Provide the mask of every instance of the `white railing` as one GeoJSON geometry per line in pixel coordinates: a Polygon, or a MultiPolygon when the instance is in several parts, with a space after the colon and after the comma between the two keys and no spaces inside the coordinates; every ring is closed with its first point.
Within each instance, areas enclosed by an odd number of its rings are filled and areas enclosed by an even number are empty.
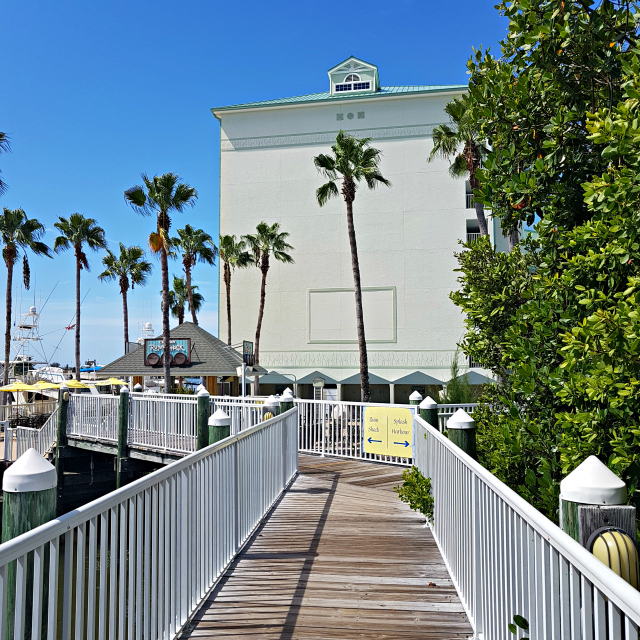
{"type": "Polygon", "coordinates": [[[27,417],[33,415],[47,413],[51,413],[55,411],[57,407],[57,400],[43,400],[20,404],[15,403],[10,405],[0,405],[0,421],[8,420],[12,418],[23,417],[27,417]]]}
{"type": "Polygon", "coordinates": [[[438,416],[439,428],[441,432],[446,428],[446,422],[450,416],[454,414],[458,409],[462,409],[470,415],[472,415],[473,411],[478,405],[478,403],[468,403],[464,404],[438,404],[438,416]]]}
{"type": "Polygon", "coordinates": [[[175,452],[184,453],[195,451],[197,442],[197,396],[174,394],[170,396],[151,394],[132,394],[130,401],[130,407],[128,441],[129,445],[141,446],[175,452]]]}
{"type": "Polygon", "coordinates": [[[434,517],[431,529],[475,632],[474,636],[489,640],[506,640],[511,637],[506,627],[516,613],[529,620],[531,640],[579,639],[584,640],[637,640],[640,621],[640,594],[529,504],[423,420],[415,418],[416,465],[425,476],[431,478],[434,501],[434,517]]]}
{"type": "Polygon", "coordinates": [[[416,405],[394,405],[379,403],[364,403],[340,401],[294,399],[299,411],[299,451],[324,455],[392,463],[406,466],[411,464],[412,459],[372,454],[363,451],[363,419],[365,407],[395,407],[416,410],[416,405]]]}
{"type": "Polygon", "coordinates": [[[8,594],[14,613],[14,638],[86,638],[90,640],[119,639],[171,639],[177,636],[297,472],[297,413],[295,409],[190,455],[120,489],[6,543],[0,546],[0,638],[7,638],[6,619],[8,594]],[[9,580],[9,568],[13,562],[15,579],[9,580]]]}
{"type": "Polygon", "coordinates": [[[55,444],[57,433],[57,412],[53,412],[41,428],[17,427],[10,427],[8,422],[5,423],[2,459],[9,461],[14,461],[30,448],[35,448],[40,454],[45,455],[52,449],[55,444]]]}
{"type": "Polygon", "coordinates": [[[119,397],[108,395],[70,394],[69,400],[67,422],[67,435],[76,436],[96,440],[102,440],[117,441],[119,397]]]}
{"type": "Polygon", "coordinates": [[[230,433],[234,434],[260,423],[262,419],[264,400],[258,400],[245,398],[213,397],[210,398],[210,415],[219,409],[225,412],[231,419],[231,428],[230,433]],[[235,403],[231,400],[237,400],[235,403]]]}

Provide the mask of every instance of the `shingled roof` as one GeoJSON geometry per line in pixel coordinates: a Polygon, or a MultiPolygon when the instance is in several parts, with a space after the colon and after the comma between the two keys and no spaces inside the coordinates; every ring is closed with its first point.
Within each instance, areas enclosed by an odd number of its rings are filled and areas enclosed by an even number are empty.
{"type": "MultiPolygon", "coordinates": [[[[191,364],[186,366],[172,367],[171,376],[213,376],[236,375],[236,368],[242,364],[242,355],[235,350],[229,347],[222,341],[198,326],[190,322],[185,322],[170,331],[170,337],[174,339],[181,338],[191,338],[191,364]]],[[[105,366],[100,371],[100,375],[119,376],[126,375],[139,376],[162,375],[163,371],[162,366],[152,367],[144,364],[144,348],[140,347],[105,366]]]]}

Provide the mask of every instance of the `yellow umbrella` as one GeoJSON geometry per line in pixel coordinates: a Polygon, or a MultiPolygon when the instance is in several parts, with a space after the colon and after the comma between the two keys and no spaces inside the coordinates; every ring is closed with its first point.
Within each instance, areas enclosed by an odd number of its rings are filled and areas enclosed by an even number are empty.
{"type": "Polygon", "coordinates": [[[39,380],[32,386],[38,389],[59,389],[61,385],[44,380],[39,380]]]}
{"type": "Polygon", "coordinates": [[[118,386],[127,385],[127,383],[121,380],[114,377],[109,378],[104,380],[95,381],[94,386],[105,386],[109,385],[114,386],[118,386]]]}
{"type": "Polygon", "coordinates": [[[71,380],[66,380],[65,383],[68,388],[82,388],[86,389],[90,387],[89,386],[78,381],[74,379],[69,379],[71,380]]]}
{"type": "Polygon", "coordinates": [[[0,386],[0,391],[12,392],[23,391],[33,391],[38,389],[32,385],[30,385],[20,382],[14,382],[14,383],[1,387],[0,386]]]}

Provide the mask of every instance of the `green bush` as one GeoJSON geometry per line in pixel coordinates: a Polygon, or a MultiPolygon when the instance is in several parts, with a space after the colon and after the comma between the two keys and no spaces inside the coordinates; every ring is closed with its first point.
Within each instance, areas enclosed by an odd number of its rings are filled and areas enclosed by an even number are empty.
{"type": "Polygon", "coordinates": [[[394,488],[398,494],[398,498],[409,505],[410,508],[423,514],[431,523],[433,520],[433,511],[434,499],[431,494],[431,478],[425,478],[419,470],[413,465],[410,469],[406,469],[403,473],[403,485],[394,488]]]}

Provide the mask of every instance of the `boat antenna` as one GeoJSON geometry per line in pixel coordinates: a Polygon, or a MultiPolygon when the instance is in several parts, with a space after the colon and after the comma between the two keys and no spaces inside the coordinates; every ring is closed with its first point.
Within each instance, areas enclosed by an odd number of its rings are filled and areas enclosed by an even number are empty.
{"type": "MultiPolygon", "coordinates": [[[[67,333],[67,331],[65,331],[60,339],[59,343],[53,351],[51,355],[52,359],[53,358],[56,351],[58,350],[61,343],[67,333]]],[[[89,289],[83,298],[80,304],[81,307],[83,303],[91,289],[89,289]]],[[[76,315],[75,311],[70,321],[68,326],[70,326],[76,316],[76,315]]]]}
{"type": "Polygon", "coordinates": [[[51,291],[49,295],[45,301],[44,305],[42,307],[39,312],[41,314],[46,305],[50,298],[52,294],[56,288],[59,283],[59,280],[54,286],[51,291]]]}

